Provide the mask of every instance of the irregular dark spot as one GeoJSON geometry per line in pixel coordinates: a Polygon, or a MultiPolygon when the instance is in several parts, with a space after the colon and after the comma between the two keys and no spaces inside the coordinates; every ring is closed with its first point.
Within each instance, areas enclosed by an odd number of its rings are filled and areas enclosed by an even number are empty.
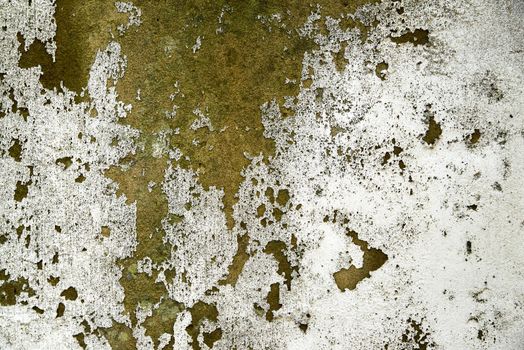
{"type": "Polygon", "coordinates": [[[87,347],[87,344],[85,342],[85,337],[84,333],[79,333],[72,336],[77,340],[77,341],[80,346],[84,349],[88,348],[87,347]]]}
{"type": "Polygon", "coordinates": [[[39,308],[40,307],[34,306],[32,308],[35,312],[39,314],[43,314],[44,312],[44,310],[39,308]]]}
{"type": "Polygon", "coordinates": [[[212,348],[215,342],[221,339],[222,335],[222,330],[219,328],[218,328],[213,331],[208,333],[206,332],[203,333],[204,343],[205,344],[210,348],[212,348]]]}
{"type": "Polygon", "coordinates": [[[387,71],[389,67],[388,63],[384,62],[381,62],[376,65],[375,72],[376,76],[380,78],[382,80],[386,80],[387,72],[387,71]]]}
{"type": "Polygon", "coordinates": [[[435,345],[428,339],[430,335],[429,333],[424,331],[422,327],[422,323],[408,318],[408,326],[405,331],[402,335],[402,342],[406,344],[406,348],[412,349],[425,350],[429,348],[433,348],[435,345]]]}
{"type": "Polygon", "coordinates": [[[63,232],[62,231],[60,226],[59,225],[55,225],[55,231],[59,233],[63,232]]]}
{"type": "Polygon", "coordinates": [[[370,272],[377,270],[387,261],[388,256],[379,249],[369,247],[367,242],[359,239],[357,233],[351,230],[346,233],[351,237],[353,243],[360,247],[363,252],[363,266],[360,268],[356,268],[353,264],[347,269],[341,269],[333,274],[336,284],[341,291],[344,291],[345,289],[354,290],[359,282],[366,278],[372,277],[371,276],[370,272]]]}
{"type": "MultiPolygon", "coordinates": [[[[192,348],[195,350],[200,350],[200,346],[198,342],[198,336],[200,333],[200,329],[202,322],[206,319],[212,322],[217,322],[218,318],[218,311],[215,305],[206,303],[199,301],[193,305],[193,307],[189,308],[192,318],[192,323],[186,328],[186,332],[191,336],[192,340],[192,348]]],[[[221,332],[214,335],[221,337],[222,333],[221,332]]],[[[213,343],[220,338],[215,340],[208,338],[213,343]]]]}
{"type": "Polygon", "coordinates": [[[78,296],[78,294],[75,288],[71,287],[69,287],[59,295],[65,297],[66,300],[76,300],[78,296]]]}
{"type": "Polygon", "coordinates": [[[16,162],[20,162],[21,160],[22,147],[19,140],[17,139],[13,139],[13,143],[11,147],[8,150],[9,154],[16,162]]]}
{"type": "Polygon", "coordinates": [[[298,268],[291,265],[286,255],[287,247],[285,243],[278,240],[274,240],[267,243],[266,247],[264,249],[264,253],[273,255],[273,256],[278,263],[278,268],[277,272],[285,278],[285,282],[288,290],[291,290],[291,286],[292,274],[293,270],[297,270],[298,268]]]}
{"type": "Polygon", "coordinates": [[[266,320],[271,322],[274,318],[274,313],[272,312],[276,311],[282,307],[280,303],[280,284],[278,283],[274,283],[270,285],[270,290],[267,296],[267,303],[269,304],[269,308],[266,314],[266,320]]]}
{"type": "Polygon", "coordinates": [[[476,204],[471,204],[473,205],[467,205],[467,209],[476,211],[478,207],[476,204]]]}
{"type": "Polygon", "coordinates": [[[56,311],[56,318],[61,317],[64,315],[65,309],[65,305],[63,303],[59,303],[59,304],[56,311]]]}
{"type": "Polygon", "coordinates": [[[473,133],[471,134],[469,138],[469,142],[471,145],[475,145],[479,140],[481,136],[480,130],[479,129],[475,129],[473,133]]]}
{"type": "Polygon", "coordinates": [[[62,157],[64,158],[57,159],[55,163],[58,164],[56,165],[62,164],[64,168],[64,170],[68,169],[72,164],[73,163],[72,158],[73,157],[62,157]]]}
{"type": "Polygon", "coordinates": [[[28,193],[28,186],[31,185],[32,181],[30,181],[27,183],[22,183],[21,181],[17,181],[14,196],[14,200],[18,202],[20,202],[27,197],[28,193]]]}
{"type": "Polygon", "coordinates": [[[0,305],[4,306],[15,305],[19,296],[23,293],[27,293],[28,296],[33,296],[35,293],[33,289],[29,285],[28,280],[22,277],[19,277],[15,280],[11,280],[9,275],[4,268],[3,270],[0,270],[0,281],[3,282],[0,286],[0,305]]]}
{"type": "Polygon", "coordinates": [[[478,330],[477,335],[477,339],[478,339],[482,341],[484,341],[486,337],[484,331],[482,330],[478,330]]]}
{"type": "Polygon", "coordinates": [[[278,192],[276,200],[278,204],[282,207],[283,207],[286,205],[290,198],[289,191],[286,189],[280,189],[278,192]]]}
{"type": "Polygon", "coordinates": [[[387,163],[391,157],[391,154],[388,152],[386,152],[383,157],[382,160],[382,165],[388,164],[387,163]]]}
{"type": "Polygon", "coordinates": [[[440,137],[442,133],[442,130],[440,124],[436,122],[433,115],[430,115],[428,121],[428,128],[425,134],[422,139],[429,145],[434,145],[436,142],[440,137]]]}
{"type": "Polygon", "coordinates": [[[411,43],[415,46],[428,44],[429,40],[429,31],[420,28],[413,31],[413,32],[409,31],[404,34],[400,36],[390,36],[390,39],[397,44],[411,43]]]}
{"type": "Polygon", "coordinates": [[[86,179],[84,175],[80,174],[76,179],[75,177],[75,182],[77,183],[81,183],[85,181],[85,179],[86,179]]]}
{"type": "Polygon", "coordinates": [[[247,246],[249,242],[249,235],[245,234],[241,236],[237,236],[237,251],[234,256],[231,264],[228,269],[229,272],[227,277],[219,282],[219,285],[224,285],[229,284],[235,286],[239,276],[242,271],[245,264],[249,258],[249,254],[246,252],[247,246]]]}
{"type": "Polygon", "coordinates": [[[466,244],[466,252],[467,254],[471,254],[472,252],[472,245],[471,241],[467,241],[466,244]]]}
{"type": "Polygon", "coordinates": [[[105,237],[109,237],[111,232],[110,228],[107,226],[102,226],[100,234],[105,237]]]}
{"type": "Polygon", "coordinates": [[[47,279],[47,280],[49,284],[53,285],[51,286],[55,286],[59,283],[60,279],[59,277],[51,276],[47,279]]]}

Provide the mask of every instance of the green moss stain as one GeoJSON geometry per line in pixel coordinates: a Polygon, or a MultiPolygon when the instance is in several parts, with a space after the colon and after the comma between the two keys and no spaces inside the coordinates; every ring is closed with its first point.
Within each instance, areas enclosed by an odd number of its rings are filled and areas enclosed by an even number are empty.
{"type": "MultiPolygon", "coordinates": [[[[115,11],[114,1],[90,1],[68,0],[56,0],[55,19],[57,26],[55,39],[57,47],[54,62],[51,55],[47,53],[45,44],[36,39],[26,51],[20,46],[21,56],[19,63],[20,67],[24,68],[40,66],[42,70],[41,82],[44,87],[50,89],[56,88],[60,90],[61,83],[70,90],[80,93],[87,83],[90,69],[98,49],[102,49],[111,38],[111,33],[116,33],[116,25],[127,22],[127,15],[119,14],[115,11]]],[[[19,40],[21,44],[25,44],[22,38],[19,34],[19,40]]]]}
{"type": "Polygon", "coordinates": [[[363,265],[360,269],[352,265],[346,269],[344,268],[334,273],[333,276],[338,287],[342,291],[347,289],[352,290],[356,288],[358,283],[364,279],[371,277],[370,272],[377,270],[387,261],[388,256],[380,250],[375,248],[369,247],[367,242],[359,239],[357,233],[353,231],[348,231],[347,235],[351,237],[353,243],[360,247],[363,253],[363,265]]]}
{"type": "MultiPolygon", "coordinates": [[[[138,305],[154,305],[162,300],[161,304],[145,322],[146,333],[157,341],[164,321],[170,326],[182,306],[175,301],[168,301],[164,284],[155,282],[158,273],[151,275],[136,272],[137,261],[149,256],[155,264],[163,262],[171,256],[173,247],[164,244],[161,220],[168,215],[166,198],[158,185],[149,193],[148,184],[152,181],[159,185],[170,162],[166,156],[153,154],[158,131],[179,129],[179,133],[167,137],[168,146],[179,148],[185,156],[176,165],[195,170],[205,188],[215,186],[224,190],[224,208],[229,229],[235,225],[232,214],[239,185],[244,179],[240,172],[249,162],[244,153],[254,155],[263,154],[267,159],[275,154],[274,141],[264,138],[259,105],[274,99],[282,105],[286,96],[295,96],[299,92],[303,54],[316,46],[311,39],[299,37],[296,30],[317,7],[297,0],[279,1],[247,1],[230,4],[225,1],[138,0],[133,3],[142,10],[141,26],[129,28],[124,35],[119,35],[116,26],[127,22],[128,14],[118,14],[113,1],[56,0],[57,44],[56,61],[46,52],[44,43],[35,40],[26,52],[21,46],[20,67],[41,66],[43,74],[40,79],[44,87],[60,89],[61,84],[80,94],[87,83],[89,71],[98,49],[103,49],[114,37],[121,45],[128,62],[125,75],[116,85],[120,100],[133,105],[133,109],[123,122],[142,132],[139,141],[146,146],[122,161],[132,166],[125,171],[120,167],[111,167],[105,174],[119,184],[118,196],[125,195],[128,204],[137,202],[137,246],[133,256],[119,262],[123,272],[120,282],[125,292],[124,307],[134,326],[136,322],[135,310],[138,305]],[[190,128],[200,112],[209,118],[212,127],[198,129],[190,128]],[[191,49],[199,36],[202,45],[196,50],[191,49]],[[277,13],[283,15],[280,23],[270,16],[277,13]],[[286,78],[296,83],[286,83],[286,78]]],[[[129,326],[115,323],[111,328],[100,331],[115,349],[131,349],[137,347],[129,326]]],[[[339,18],[341,13],[351,13],[364,4],[378,2],[374,0],[346,1],[319,0],[321,14],[339,18]]],[[[239,246],[227,276],[220,284],[235,284],[249,256],[246,252],[249,236],[245,234],[238,237],[239,246]]],[[[188,331],[192,338],[194,349],[201,319],[216,320],[218,314],[214,306],[199,302],[190,309],[194,321],[188,331]]],[[[289,267],[282,249],[269,247],[267,251],[279,260],[279,270],[285,277],[289,288],[289,267]]],[[[281,206],[273,215],[280,219],[290,194],[281,189],[274,200],[281,206]]],[[[222,336],[221,329],[204,334],[204,341],[209,347],[222,336]]],[[[343,19],[343,29],[358,28],[364,33],[367,29],[359,22],[343,19]]],[[[341,71],[346,64],[343,46],[333,59],[341,71]]],[[[20,183],[18,199],[27,196],[27,187],[20,183]]],[[[271,301],[279,294],[272,285],[271,301]]],[[[85,178],[80,174],[75,181],[81,183],[85,178]]],[[[61,162],[65,170],[69,164],[61,162]]]]}
{"type": "Polygon", "coordinates": [[[184,305],[172,300],[167,299],[162,301],[158,308],[154,309],[151,317],[147,318],[143,325],[146,330],[146,335],[152,338],[156,348],[159,344],[159,339],[161,335],[165,333],[170,334],[173,332],[173,327],[179,312],[184,309],[184,305]]]}
{"type": "Polygon", "coordinates": [[[132,333],[132,329],[125,325],[117,323],[113,323],[113,327],[106,329],[100,329],[99,333],[101,333],[108,341],[110,345],[112,350],[128,350],[137,348],[136,341],[132,333]]]}
{"type": "MultiPolygon", "coordinates": [[[[218,311],[215,305],[209,304],[199,301],[192,306],[189,310],[191,314],[192,320],[191,324],[186,328],[186,331],[190,336],[192,340],[192,348],[195,350],[201,349],[197,338],[200,333],[200,329],[202,322],[206,319],[215,323],[218,319],[218,311]]],[[[221,330],[219,334],[215,334],[211,336],[212,332],[208,334],[207,341],[213,343],[221,337],[221,330]]]]}

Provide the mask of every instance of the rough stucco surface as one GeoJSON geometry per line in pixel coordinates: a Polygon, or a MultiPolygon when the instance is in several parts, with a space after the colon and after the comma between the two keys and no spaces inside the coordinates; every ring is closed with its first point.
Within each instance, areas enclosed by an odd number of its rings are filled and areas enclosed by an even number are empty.
{"type": "MultiPolygon", "coordinates": [[[[126,122],[145,92],[137,90],[133,101],[124,101],[117,91],[129,68],[124,36],[139,33],[147,18],[148,1],[115,2],[109,12],[92,16],[124,16],[91,60],[87,82],[80,92],[63,85],[52,88],[42,86],[43,65],[22,65],[22,55],[38,40],[51,57],[61,49],[55,38],[57,5],[51,0],[0,0],[0,349],[211,349],[524,349],[524,191],[522,186],[524,137],[524,3],[518,0],[408,1],[367,2],[346,13],[325,14],[326,5],[300,5],[308,16],[295,28],[284,27],[286,11],[251,18],[269,34],[282,28],[312,42],[300,57],[299,80],[281,76],[281,84],[295,85],[297,93],[280,99],[278,94],[257,107],[264,138],[274,143],[273,154],[243,152],[245,164],[237,175],[224,171],[223,177],[241,176],[232,202],[224,199],[230,189],[203,183],[204,170],[193,164],[187,147],[215,147],[205,141],[232,128],[201,105],[193,105],[191,126],[183,125],[176,103],[180,97],[193,91],[174,83],[169,103],[174,106],[159,130],[126,122]],[[158,243],[151,234],[143,235],[137,208],[143,198],[167,203],[154,231],[162,236],[158,243]],[[145,172],[133,171],[140,162],[161,162],[161,175],[135,198],[121,188],[136,188],[145,172]],[[197,135],[188,146],[176,146],[187,130],[197,135]],[[161,255],[138,255],[144,245],[161,255]],[[124,174],[117,179],[107,173],[114,168],[124,174]],[[349,18],[360,26],[341,26],[349,18]],[[130,279],[144,281],[129,287],[130,279]]],[[[170,58],[172,46],[196,56],[227,30],[239,5],[232,2],[213,14],[217,36],[196,35],[188,45],[150,33],[170,58]]],[[[219,170],[226,153],[214,165],[219,170]]]]}

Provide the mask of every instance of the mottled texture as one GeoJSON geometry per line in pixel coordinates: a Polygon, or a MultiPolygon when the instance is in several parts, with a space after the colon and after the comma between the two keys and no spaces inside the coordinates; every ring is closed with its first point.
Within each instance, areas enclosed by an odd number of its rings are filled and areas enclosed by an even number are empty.
{"type": "Polygon", "coordinates": [[[524,169],[523,29],[524,6],[520,1],[484,0],[422,2],[411,0],[358,1],[318,0],[318,4],[299,1],[156,1],[0,0],[0,349],[521,349],[524,345],[524,301],[523,190],[520,177],[524,169]]]}

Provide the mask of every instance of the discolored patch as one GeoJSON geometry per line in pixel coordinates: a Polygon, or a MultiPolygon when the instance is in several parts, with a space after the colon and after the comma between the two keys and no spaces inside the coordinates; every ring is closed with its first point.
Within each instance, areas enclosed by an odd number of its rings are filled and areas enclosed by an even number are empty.
{"type": "Polygon", "coordinates": [[[369,247],[367,242],[359,239],[357,233],[351,230],[346,233],[351,238],[353,243],[360,247],[363,253],[363,265],[360,269],[352,265],[346,269],[342,269],[334,273],[333,276],[338,287],[341,291],[350,290],[354,290],[363,279],[371,277],[371,272],[380,268],[387,260],[388,256],[380,250],[375,248],[369,247]]]}

